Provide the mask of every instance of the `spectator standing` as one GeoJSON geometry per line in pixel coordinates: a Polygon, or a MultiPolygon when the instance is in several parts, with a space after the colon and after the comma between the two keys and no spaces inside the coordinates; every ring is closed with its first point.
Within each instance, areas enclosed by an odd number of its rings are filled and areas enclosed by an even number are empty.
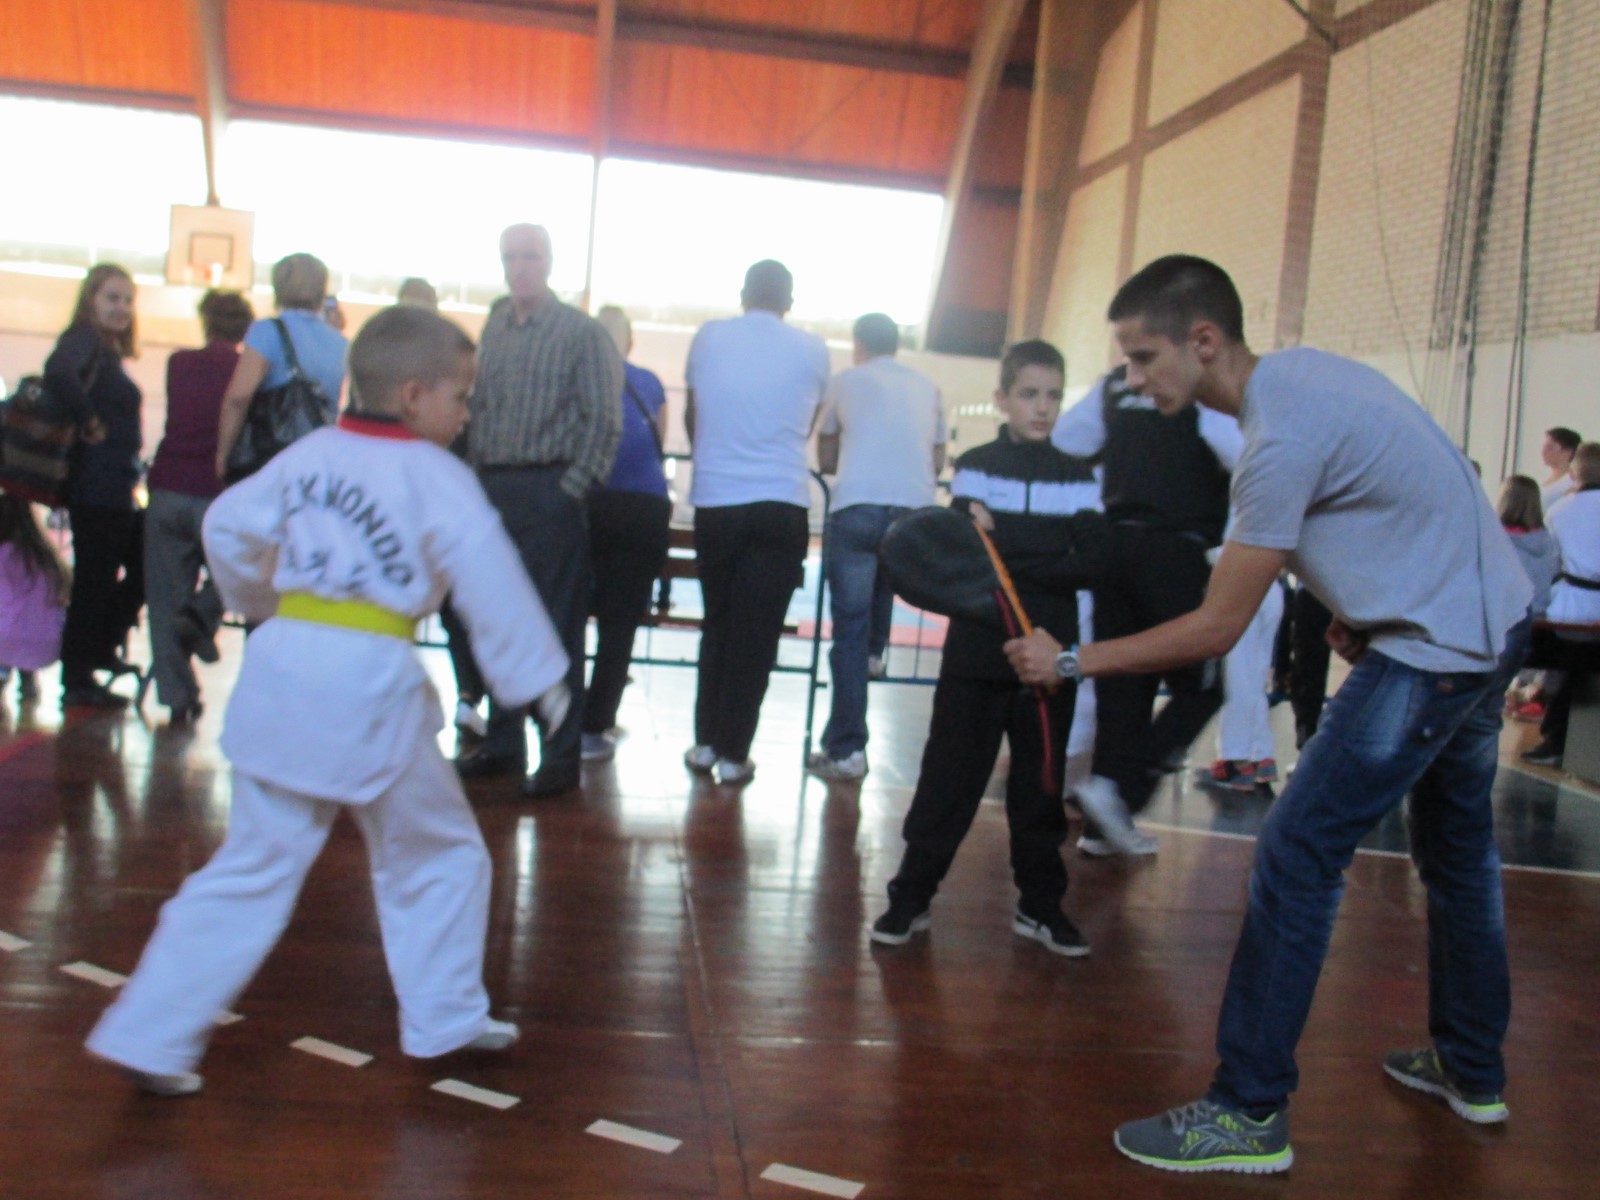
{"type": "Polygon", "coordinates": [[[44,377],[51,394],[71,409],[83,430],[69,466],[67,508],[72,530],[74,567],[71,592],[61,646],[63,707],[123,708],[128,701],[96,680],[95,671],[110,671],[113,677],[131,670],[118,652],[143,603],[137,505],[134,494],[140,475],[142,393],[121,365],[136,349],[135,289],[129,272],[114,264],[98,264],[89,271],[79,291],[71,323],[45,363],[44,377]]]}
{"type": "Polygon", "coordinates": [[[221,488],[215,466],[222,397],[241,360],[239,346],[254,318],[250,304],[237,293],[212,290],[205,294],[198,308],[207,345],[201,349],[177,351],[168,358],[166,427],[148,474],[149,504],[145,520],[144,556],[153,671],[159,701],[169,709],[174,724],[190,721],[201,712],[199,687],[190,661],[192,655],[212,663],[218,658],[214,639],[223,607],[210,578],[197,590],[204,561],[201,530],[205,512],[221,488]]]}
{"type": "Polygon", "coordinates": [[[225,478],[227,458],[239,437],[249,405],[259,390],[281,387],[289,382],[292,372],[285,337],[291,343],[303,372],[320,387],[328,405],[326,420],[331,424],[336,417],[344,382],[347,339],[323,319],[329,277],[326,265],[312,254],[296,252],[274,263],[272,278],[277,318],[256,320],[247,331],[238,364],[224,394],[218,430],[215,472],[218,479],[225,478]]]}
{"type": "Polygon", "coordinates": [[[868,662],[873,656],[872,630],[888,628],[894,593],[878,567],[879,548],[890,523],[909,510],[934,503],[936,479],[943,467],[947,434],[940,392],[928,378],[896,360],[900,331],[890,316],[871,312],[858,319],[853,329],[855,366],[832,379],[826,392],[817,445],[821,473],[836,475],[828,524],[825,571],[830,595],[833,643],[830,652],[832,704],[820,751],[809,756],[807,770],[825,780],[855,780],[866,774],[868,662]]]}
{"type": "Polygon", "coordinates": [[[603,306],[596,318],[614,342],[623,359],[622,433],[612,470],[604,485],[589,496],[590,542],[595,584],[590,609],[596,620],[596,650],[582,717],[582,753],[584,760],[605,760],[615,753],[614,729],[621,698],[627,684],[635,634],[649,607],[651,589],[668,551],[671,503],[663,467],[666,397],[662,382],[653,372],[626,361],[632,346],[632,325],[620,306],[603,306]]]}
{"type": "Polygon", "coordinates": [[[1581,435],[1570,428],[1555,427],[1546,431],[1541,448],[1541,461],[1552,472],[1541,487],[1541,499],[1544,509],[1547,513],[1557,502],[1576,488],[1577,484],[1570,472],[1575,453],[1582,442],[1581,435]]]}
{"type": "MultiPolygon", "coordinates": [[[[468,455],[554,622],[569,661],[567,682],[575,702],[559,725],[539,724],[542,752],[539,770],[523,783],[524,795],[543,797],[573,792],[581,785],[581,732],[584,685],[584,636],[592,584],[587,511],[588,492],[610,474],[621,431],[622,361],[611,338],[593,318],[559,300],[548,284],[554,255],[548,232],[541,226],[517,223],[501,233],[500,252],[509,294],[494,302],[482,333],[472,421],[468,428],[468,455]]],[[[526,711],[504,707],[491,697],[487,733],[480,748],[457,761],[463,777],[524,776],[527,762],[526,711]]]]}
{"type": "Polygon", "coordinates": [[[809,475],[805,452],[831,368],[823,340],[784,323],[792,302],[792,275],[782,263],[765,259],[749,267],[741,294],[743,316],[709,322],[696,333],[688,355],[686,424],[692,446],[696,552],[704,609],[695,715],[695,743],[684,755],[692,771],[712,774],[723,784],[744,784],[754,775],[749,755],[790,597],[801,582],[808,539],[809,475]]]}

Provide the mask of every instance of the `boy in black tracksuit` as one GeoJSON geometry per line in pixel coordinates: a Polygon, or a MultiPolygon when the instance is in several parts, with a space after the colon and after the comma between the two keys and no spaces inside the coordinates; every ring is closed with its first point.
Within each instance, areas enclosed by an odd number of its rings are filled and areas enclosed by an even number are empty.
{"type": "MultiPolygon", "coordinates": [[[[928,907],[976,813],[1005,735],[1010,740],[1011,758],[1006,794],[1013,877],[1021,894],[1012,929],[1063,955],[1086,956],[1089,945],[1060,908],[1068,881],[1060,850],[1067,828],[1061,796],[1062,770],[1076,691],[1071,681],[1042,698],[1020,684],[1002,649],[1008,634],[954,617],[949,625],[918,784],[903,829],[907,849],[889,889],[890,907],[872,926],[871,940],[896,946],[929,925],[928,907]]],[[[1088,463],[1055,450],[1049,440],[1061,403],[1065,367],[1060,353],[1047,343],[1032,340],[1015,345],[1004,356],[996,405],[1007,419],[995,441],[970,450],[958,459],[952,481],[953,507],[964,507],[987,529],[1010,572],[1028,617],[1069,645],[1077,641],[1076,577],[1066,554],[1068,515],[1098,505],[1098,487],[1088,463]]]]}

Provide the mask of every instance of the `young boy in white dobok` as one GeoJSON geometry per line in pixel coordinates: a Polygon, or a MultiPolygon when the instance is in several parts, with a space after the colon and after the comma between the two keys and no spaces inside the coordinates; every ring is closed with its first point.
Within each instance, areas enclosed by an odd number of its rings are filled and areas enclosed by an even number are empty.
{"type": "Polygon", "coordinates": [[[213,503],[204,523],[209,568],[230,610],[256,623],[227,712],[221,745],[233,764],[233,797],[227,839],[210,861],[167,903],[137,969],[87,1040],[91,1053],[126,1068],[144,1090],[174,1096],[199,1090],[203,1080],[194,1072],[218,1015],[232,1005],[286,927],[303,882],[341,808],[349,810],[367,843],[385,953],[399,1002],[401,1046],[409,1056],[430,1057],[465,1048],[499,1050],[517,1040],[517,1026],[492,1019],[482,978],[491,866],[475,817],[435,740],[444,720],[437,695],[412,647],[413,628],[450,594],[492,691],[509,706],[535,705],[550,725],[558,725],[570,700],[563,681],[569,663],[545,609],[472,471],[445,450],[464,426],[474,374],[474,344],[455,325],[424,309],[397,306],[370,319],[350,348],[353,406],[337,423],[297,442],[213,503]]]}

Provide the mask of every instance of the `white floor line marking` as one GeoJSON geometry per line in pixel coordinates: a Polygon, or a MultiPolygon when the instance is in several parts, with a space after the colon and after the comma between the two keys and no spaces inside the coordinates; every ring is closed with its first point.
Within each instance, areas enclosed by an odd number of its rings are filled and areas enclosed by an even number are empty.
{"type": "Polygon", "coordinates": [[[59,969],[62,973],[108,988],[116,988],[121,986],[128,980],[125,976],[83,961],[62,965],[59,969]]]}
{"type": "Polygon", "coordinates": [[[865,1189],[863,1184],[776,1163],[762,1172],[760,1178],[812,1191],[820,1194],[853,1200],[865,1189]]]}
{"type": "Polygon", "coordinates": [[[600,1137],[664,1154],[671,1154],[682,1144],[680,1140],[607,1120],[601,1119],[588,1126],[585,1132],[600,1137]]]}
{"type": "Polygon", "coordinates": [[[508,1109],[521,1102],[519,1097],[474,1086],[458,1080],[444,1079],[432,1084],[430,1089],[448,1095],[482,1104],[501,1110],[508,1109]]]}
{"type": "Polygon", "coordinates": [[[26,949],[33,945],[30,941],[0,930],[0,951],[14,952],[26,949]]]}
{"type": "Polygon", "coordinates": [[[290,1044],[291,1048],[347,1066],[359,1068],[372,1061],[373,1056],[307,1035],[298,1039],[290,1044]]]}
{"type": "Polygon", "coordinates": [[[230,1025],[245,1020],[241,1014],[230,1011],[223,1011],[217,1015],[213,1023],[219,1027],[230,1025]]]}

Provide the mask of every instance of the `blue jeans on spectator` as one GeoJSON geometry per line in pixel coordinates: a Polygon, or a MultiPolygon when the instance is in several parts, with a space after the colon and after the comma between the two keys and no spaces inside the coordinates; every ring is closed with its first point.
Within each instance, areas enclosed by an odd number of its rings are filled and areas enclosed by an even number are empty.
{"type": "Polygon", "coordinates": [[[893,595],[878,560],[879,548],[890,523],[910,509],[902,506],[855,504],[829,514],[827,529],[826,576],[831,598],[832,642],[830,657],[832,700],[830,717],[822,736],[822,749],[829,758],[840,760],[865,749],[868,737],[866,719],[868,681],[867,660],[872,648],[875,631],[887,631],[893,595]]]}
{"type": "Polygon", "coordinates": [[[1481,673],[1438,673],[1419,670],[1368,650],[1330,701],[1260,836],[1250,881],[1246,918],[1233,959],[1219,1020],[1217,1047],[1220,1062],[1209,1097],[1260,1118],[1284,1107],[1299,1078],[1294,1055],[1325,958],[1347,868],[1359,842],[1408,791],[1411,851],[1428,894],[1429,1033],[1444,1065],[1465,1092],[1499,1093],[1506,1081],[1501,1046],[1509,1018],[1510,996],[1499,857],[1494,841],[1491,800],[1505,687],[1526,652],[1528,621],[1513,627],[1497,670],[1481,673]]]}

